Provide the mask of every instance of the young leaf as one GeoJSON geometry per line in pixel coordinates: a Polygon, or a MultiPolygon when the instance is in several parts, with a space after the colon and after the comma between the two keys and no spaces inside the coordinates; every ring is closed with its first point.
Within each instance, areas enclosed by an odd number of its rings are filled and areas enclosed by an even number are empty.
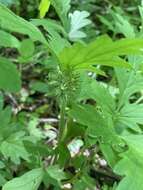
{"type": "Polygon", "coordinates": [[[50,5],[50,0],[41,0],[41,2],[39,6],[40,16],[40,18],[44,18],[49,9],[50,5]]]}
{"type": "Polygon", "coordinates": [[[38,188],[41,182],[42,182],[43,174],[43,170],[40,168],[36,169],[34,169],[24,174],[23,176],[15,178],[8,182],[3,186],[2,190],[38,190],[38,188]]]}
{"type": "Polygon", "coordinates": [[[70,24],[69,39],[73,41],[76,41],[82,38],[85,38],[86,36],[86,34],[80,30],[82,29],[82,28],[90,24],[92,22],[87,18],[89,15],[89,13],[85,11],[74,11],[74,12],[69,14],[70,22],[71,22],[70,24]]]}
{"type": "Polygon", "coordinates": [[[15,32],[16,32],[27,35],[33,40],[35,41],[39,41],[43,43],[47,43],[44,37],[38,28],[37,28],[31,23],[16,15],[10,10],[2,4],[0,2],[0,24],[1,28],[15,32]]]}
{"type": "Polygon", "coordinates": [[[16,67],[12,62],[5,58],[1,57],[0,58],[0,89],[2,89],[9,92],[18,92],[20,90],[21,86],[21,81],[20,76],[17,69],[16,68],[16,67]]]}

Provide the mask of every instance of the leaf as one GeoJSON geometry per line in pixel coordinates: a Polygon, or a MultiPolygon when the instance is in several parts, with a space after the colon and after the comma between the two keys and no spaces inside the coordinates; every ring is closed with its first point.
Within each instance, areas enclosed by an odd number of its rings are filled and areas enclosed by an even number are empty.
{"type": "Polygon", "coordinates": [[[101,106],[103,112],[106,111],[106,112],[111,114],[114,113],[116,106],[114,98],[110,94],[108,89],[100,83],[95,80],[94,80],[85,74],[84,74],[81,79],[82,83],[81,84],[81,91],[79,95],[78,94],[78,98],[80,101],[83,100],[91,99],[95,100],[98,106],[101,106]]]}
{"type": "Polygon", "coordinates": [[[116,68],[115,70],[119,86],[120,93],[119,100],[118,109],[122,107],[125,104],[129,102],[129,100],[130,96],[137,92],[141,91],[142,89],[143,83],[143,79],[140,73],[139,73],[134,70],[130,71],[130,72],[127,70],[122,68],[118,69],[116,68]]]}
{"type": "Polygon", "coordinates": [[[96,187],[95,183],[94,179],[93,179],[85,172],[81,177],[81,178],[76,180],[74,183],[73,190],[78,190],[76,189],[80,190],[91,189],[91,190],[95,189],[95,185],[96,187]]]}
{"type": "Polygon", "coordinates": [[[62,22],[66,29],[68,27],[67,24],[68,26],[67,15],[70,8],[70,4],[71,0],[52,0],[51,3],[53,7],[54,7],[62,22]]]}
{"type": "Polygon", "coordinates": [[[50,5],[50,0],[41,0],[41,2],[39,6],[40,16],[40,18],[44,18],[49,9],[50,5]]]}
{"type": "Polygon", "coordinates": [[[114,166],[118,158],[116,154],[116,150],[118,152],[123,151],[124,147],[124,143],[121,139],[116,133],[112,122],[110,117],[102,117],[101,114],[99,114],[94,106],[88,105],[81,106],[77,105],[79,106],[72,106],[74,107],[70,110],[69,115],[79,123],[88,127],[86,131],[86,136],[87,136],[86,140],[87,142],[89,141],[91,145],[97,143],[97,140],[100,144],[100,147],[110,166],[114,166]]]}
{"type": "Polygon", "coordinates": [[[43,139],[44,137],[44,135],[41,129],[37,127],[38,123],[38,118],[34,117],[35,118],[31,119],[28,125],[28,130],[31,136],[33,136],[35,140],[38,140],[36,141],[43,139]]]}
{"type": "Polygon", "coordinates": [[[16,4],[17,5],[18,4],[18,0],[0,0],[0,3],[2,3],[8,6],[13,5],[11,4],[16,4]]]}
{"type": "Polygon", "coordinates": [[[29,155],[25,148],[23,143],[22,140],[23,137],[25,133],[24,134],[21,130],[21,132],[18,132],[14,134],[12,134],[6,139],[2,141],[0,146],[0,150],[4,156],[4,157],[9,158],[15,163],[18,164],[20,163],[20,158],[21,158],[28,161],[29,159],[29,155]]]}
{"type": "Polygon", "coordinates": [[[21,55],[23,58],[27,58],[32,57],[33,54],[35,50],[35,47],[33,41],[30,39],[26,39],[22,41],[20,46],[19,51],[21,55]]]}
{"type": "Polygon", "coordinates": [[[141,129],[140,129],[138,124],[143,124],[143,104],[130,104],[128,103],[124,105],[120,111],[119,110],[118,117],[115,119],[117,120],[116,123],[117,124],[119,123],[122,129],[124,129],[126,127],[130,128],[136,131],[141,132],[141,129]]]}
{"type": "Polygon", "coordinates": [[[90,67],[94,65],[105,65],[114,67],[115,66],[126,67],[130,68],[131,66],[125,62],[125,61],[120,58],[117,57],[117,56],[129,54],[137,54],[141,53],[141,49],[143,46],[143,41],[140,39],[122,39],[115,42],[112,42],[109,37],[105,36],[102,36],[93,42],[89,44],[85,45],[78,43],[75,44],[69,48],[65,48],[59,55],[58,57],[62,67],[64,68],[69,67],[75,68],[76,69],[80,69],[80,67],[87,66],[87,69],[90,65],[90,67]]]}
{"type": "Polygon", "coordinates": [[[49,166],[46,170],[44,177],[44,182],[46,185],[50,185],[51,184],[57,187],[60,187],[61,185],[61,180],[63,180],[67,178],[66,174],[64,174],[66,173],[61,170],[63,169],[60,169],[58,165],[51,165],[53,166],[49,166]]]}
{"type": "Polygon", "coordinates": [[[20,44],[19,40],[12,35],[4,31],[0,30],[0,46],[5,47],[15,48],[19,48],[20,44]]]}
{"type": "Polygon", "coordinates": [[[143,174],[142,172],[143,168],[143,152],[142,148],[143,142],[143,136],[141,135],[131,135],[129,136],[122,137],[127,143],[129,147],[129,150],[122,154],[121,153],[122,158],[117,164],[115,167],[114,171],[118,174],[124,176],[123,178],[116,189],[117,190],[139,190],[143,189],[143,182],[142,184],[143,174]]]}
{"type": "Polygon", "coordinates": [[[67,35],[65,29],[56,21],[51,19],[47,19],[48,18],[44,19],[32,19],[31,22],[36,26],[42,26],[46,31],[52,35],[53,33],[53,31],[61,34],[65,36],[67,35]]]}
{"type": "Polygon", "coordinates": [[[44,37],[38,28],[37,28],[31,23],[16,15],[10,10],[2,4],[0,2],[0,27],[10,31],[16,32],[27,35],[34,41],[39,41],[45,44],[47,43],[44,37]]]}
{"type": "MultiPolygon", "coordinates": [[[[2,106],[0,112],[0,119],[1,123],[0,127],[1,133],[2,135],[2,128],[5,129],[7,129],[5,128],[9,125],[11,117],[12,111],[10,107],[9,106],[2,110],[3,106],[3,104],[2,102],[2,106]]],[[[1,101],[3,102],[3,100],[1,101]]]]}
{"type": "Polygon", "coordinates": [[[21,82],[20,75],[17,69],[16,68],[16,67],[12,62],[5,58],[1,57],[0,58],[0,89],[2,89],[9,92],[18,92],[20,90],[21,86],[21,82]]]}
{"type": "Polygon", "coordinates": [[[125,17],[126,16],[123,16],[119,14],[114,11],[111,11],[111,14],[114,20],[115,25],[116,29],[116,33],[121,33],[125,35],[123,36],[130,38],[134,38],[136,34],[135,33],[134,28],[125,17]]]}
{"type": "Polygon", "coordinates": [[[26,173],[20,177],[15,178],[8,182],[3,186],[2,190],[38,190],[38,188],[41,182],[42,182],[43,174],[43,170],[40,168],[36,169],[34,169],[26,173]]]}
{"type": "Polygon", "coordinates": [[[0,188],[2,186],[7,182],[3,175],[0,173],[0,188]]]}
{"type": "Polygon", "coordinates": [[[82,38],[85,38],[86,36],[86,34],[80,30],[82,29],[82,28],[92,23],[91,22],[89,19],[86,18],[90,15],[89,14],[87,11],[74,11],[74,12],[69,14],[70,22],[71,22],[70,24],[69,39],[73,41],[76,41],[82,38]]]}

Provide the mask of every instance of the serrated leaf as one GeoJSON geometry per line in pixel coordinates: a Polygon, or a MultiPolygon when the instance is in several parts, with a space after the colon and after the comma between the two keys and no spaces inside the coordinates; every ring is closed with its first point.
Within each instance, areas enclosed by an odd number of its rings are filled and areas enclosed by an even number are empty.
{"type": "Polygon", "coordinates": [[[97,105],[101,107],[103,112],[106,111],[106,112],[111,114],[114,113],[116,106],[114,98],[110,94],[108,89],[100,83],[95,80],[94,80],[85,74],[85,75],[82,76],[81,81],[82,79],[81,87],[81,91],[79,95],[78,94],[78,98],[80,101],[83,100],[92,99],[96,101],[97,105]]]}
{"type": "Polygon", "coordinates": [[[22,139],[25,134],[26,133],[20,132],[16,132],[18,133],[12,134],[6,139],[1,142],[0,149],[1,153],[5,156],[3,157],[10,158],[14,163],[19,164],[20,162],[20,160],[21,158],[28,161],[29,159],[29,154],[25,148],[23,143],[22,140],[22,139]]]}
{"type": "Polygon", "coordinates": [[[17,38],[10,34],[4,31],[0,30],[0,46],[3,47],[4,47],[19,48],[20,44],[19,40],[17,38]]]}
{"type": "Polygon", "coordinates": [[[70,110],[69,114],[78,122],[89,127],[87,128],[86,133],[87,137],[86,141],[90,140],[92,144],[94,144],[98,141],[99,141],[101,150],[102,150],[104,155],[108,161],[108,163],[112,166],[114,166],[118,158],[116,154],[116,151],[123,151],[124,147],[124,145],[122,146],[120,146],[120,144],[124,144],[121,139],[120,136],[117,135],[113,126],[113,124],[110,117],[103,117],[99,114],[94,106],[86,105],[82,106],[73,106],[72,110],[70,110]]]}
{"type": "Polygon", "coordinates": [[[55,186],[56,187],[60,187],[61,185],[61,180],[63,180],[67,178],[66,175],[64,171],[62,171],[58,165],[51,165],[53,166],[49,166],[46,170],[44,178],[44,183],[47,185],[51,184],[55,186]]]}
{"type": "Polygon", "coordinates": [[[88,173],[84,173],[81,177],[81,178],[76,180],[74,183],[73,190],[78,190],[76,189],[80,190],[84,190],[87,189],[94,190],[96,185],[95,184],[94,178],[93,180],[89,175],[86,174],[88,173]]]}
{"type": "Polygon", "coordinates": [[[70,28],[69,35],[69,39],[73,41],[76,41],[82,38],[85,38],[86,36],[86,34],[82,31],[80,30],[84,27],[90,24],[92,22],[87,18],[89,15],[90,14],[86,11],[74,11],[74,12],[69,14],[70,22],[70,28]]]}
{"type": "Polygon", "coordinates": [[[20,90],[21,86],[21,82],[20,75],[17,69],[16,68],[16,67],[12,62],[5,58],[1,57],[0,58],[0,89],[2,89],[9,92],[18,92],[20,90]]]}
{"type": "Polygon", "coordinates": [[[74,69],[80,69],[80,67],[85,66],[90,67],[88,66],[99,65],[105,65],[114,67],[115,66],[125,67],[130,68],[131,66],[125,62],[125,61],[118,57],[116,57],[121,55],[136,54],[141,54],[141,49],[143,46],[143,40],[139,39],[122,39],[115,42],[112,42],[109,37],[105,36],[102,36],[93,42],[89,44],[85,45],[78,43],[75,44],[69,48],[65,48],[59,55],[58,57],[62,67],[64,67],[64,68],[68,66],[73,68],[74,69]]]}
{"type": "Polygon", "coordinates": [[[50,0],[41,0],[41,2],[39,6],[40,16],[40,18],[44,18],[49,9],[50,5],[50,0]]]}
{"type": "Polygon", "coordinates": [[[143,79],[139,72],[134,71],[134,70],[129,72],[129,71],[125,69],[119,68],[118,69],[116,68],[115,70],[119,86],[120,94],[119,99],[119,103],[118,107],[120,108],[121,107],[125,104],[129,102],[129,97],[135,93],[141,91],[142,89],[143,83],[143,79]]]}
{"type": "Polygon", "coordinates": [[[119,14],[113,11],[111,11],[112,16],[114,20],[116,29],[116,33],[120,33],[124,34],[125,37],[134,38],[136,34],[135,33],[134,28],[129,22],[126,18],[119,14]]]}
{"type": "Polygon", "coordinates": [[[122,154],[121,153],[122,158],[118,163],[115,168],[114,171],[118,174],[123,176],[123,178],[116,189],[117,190],[139,190],[143,189],[143,184],[142,182],[143,176],[142,172],[143,168],[143,153],[142,149],[143,141],[143,136],[141,135],[133,135],[129,136],[122,137],[127,143],[130,149],[126,152],[122,154]]]}
{"type": "Polygon", "coordinates": [[[128,103],[124,105],[119,112],[118,115],[117,119],[116,124],[119,123],[122,129],[122,130],[128,127],[129,128],[130,128],[136,131],[141,132],[141,129],[140,129],[138,124],[143,124],[143,104],[130,104],[128,103]]]}
{"type": "Polygon", "coordinates": [[[44,37],[38,28],[37,28],[31,23],[16,15],[10,10],[2,4],[0,2],[0,27],[10,31],[16,32],[27,35],[33,40],[35,41],[39,41],[43,43],[47,43],[44,37]]]}
{"type": "Polygon", "coordinates": [[[20,177],[15,178],[8,182],[3,186],[2,190],[38,190],[38,188],[41,182],[42,182],[43,174],[43,170],[40,168],[36,169],[34,169],[26,173],[20,177]]]}

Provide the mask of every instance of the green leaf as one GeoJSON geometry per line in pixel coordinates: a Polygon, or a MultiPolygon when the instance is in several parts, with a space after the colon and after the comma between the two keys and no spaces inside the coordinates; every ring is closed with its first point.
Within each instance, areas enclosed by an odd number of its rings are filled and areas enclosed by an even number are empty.
{"type": "Polygon", "coordinates": [[[18,164],[20,163],[20,158],[21,158],[28,161],[29,159],[29,154],[25,148],[23,142],[22,143],[23,136],[26,134],[21,131],[22,132],[19,132],[12,134],[6,139],[2,141],[0,146],[0,150],[4,156],[4,157],[9,158],[15,163],[18,164]]]}
{"type": "Polygon", "coordinates": [[[39,6],[40,16],[40,18],[44,18],[49,9],[50,5],[50,0],[41,0],[41,2],[39,6]]]}
{"type": "Polygon", "coordinates": [[[5,47],[15,48],[19,48],[20,44],[19,40],[12,35],[4,31],[0,30],[0,46],[5,47]]]}
{"type": "Polygon", "coordinates": [[[80,190],[91,189],[91,190],[95,189],[96,184],[95,186],[95,180],[93,179],[88,175],[86,174],[88,173],[85,173],[81,176],[82,177],[74,182],[73,190],[78,190],[76,189],[80,190]]]}
{"type": "Polygon", "coordinates": [[[62,171],[62,169],[60,169],[58,165],[51,165],[53,166],[49,166],[46,170],[44,177],[44,182],[46,185],[50,185],[51,184],[55,186],[60,187],[61,185],[61,181],[67,178],[67,177],[65,173],[65,172],[62,171]]]}
{"type": "Polygon", "coordinates": [[[117,56],[132,54],[141,54],[141,49],[143,46],[143,40],[139,39],[122,39],[115,42],[112,42],[109,37],[105,36],[102,36],[98,38],[98,39],[91,43],[86,45],[81,44],[77,43],[70,47],[71,48],[66,48],[60,53],[58,57],[62,67],[71,67],[74,69],[79,69],[86,66],[87,67],[95,65],[105,65],[115,67],[115,66],[126,67],[130,68],[131,66],[125,62],[125,61],[118,57],[117,56]]]}
{"type": "Polygon", "coordinates": [[[30,39],[26,39],[22,41],[20,46],[19,51],[21,55],[23,58],[27,58],[32,57],[33,53],[34,53],[35,47],[33,41],[30,39]]]}
{"type": "Polygon", "coordinates": [[[143,124],[143,104],[130,104],[128,103],[124,105],[121,109],[118,114],[118,117],[116,119],[116,124],[119,125],[120,123],[120,128],[121,126],[122,130],[128,127],[129,128],[130,128],[136,131],[141,132],[141,129],[140,129],[138,124],[143,124]]]}
{"type": "Polygon", "coordinates": [[[31,23],[32,22],[35,26],[42,26],[48,33],[52,35],[54,30],[55,33],[56,32],[65,36],[67,35],[65,30],[57,21],[50,19],[32,19],[31,23]]]}
{"type": "Polygon", "coordinates": [[[92,23],[91,22],[87,17],[89,16],[89,13],[86,11],[74,11],[74,12],[69,14],[70,22],[71,22],[70,24],[69,39],[73,41],[76,41],[82,38],[85,38],[86,36],[86,34],[80,30],[82,29],[82,28],[92,23]]]}
{"type": "Polygon", "coordinates": [[[130,96],[137,92],[140,92],[142,89],[143,83],[143,79],[140,73],[137,72],[133,70],[129,72],[128,70],[121,68],[116,69],[118,68],[115,69],[115,70],[119,86],[120,93],[119,97],[119,101],[118,108],[120,108],[125,104],[129,102],[129,100],[130,96]]]}
{"type": "Polygon", "coordinates": [[[20,177],[15,178],[8,182],[3,186],[2,190],[38,190],[38,188],[41,182],[42,182],[43,174],[43,170],[40,168],[36,169],[34,169],[26,173],[20,177]]]}
{"type": "Polygon", "coordinates": [[[123,178],[116,189],[117,190],[139,190],[143,189],[143,185],[142,181],[143,177],[143,171],[142,173],[143,167],[143,146],[142,148],[143,142],[143,136],[141,135],[132,135],[130,136],[126,136],[122,138],[127,142],[127,143],[129,147],[129,150],[122,154],[121,153],[122,158],[118,163],[115,168],[114,171],[118,174],[123,176],[123,178]]]}
{"type": "Polygon", "coordinates": [[[115,25],[116,29],[116,33],[121,33],[125,35],[123,36],[130,38],[134,38],[136,34],[135,33],[134,28],[130,23],[125,17],[126,16],[123,16],[113,11],[111,11],[111,14],[114,20],[115,25]]]}
{"type": "Polygon", "coordinates": [[[86,141],[89,141],[91,145],[92,144],[96,144],[98,140],[99,144],[100,142],[100,147],[109,164],[112,166],[114,166],[118,158],[116,154],[116,150],[118,152],[123,151],[124,147],[124,144],[120,137],[116,133],[112,122],[110,117],[102,117],[101,114],[99,114],[94,106],[86,105],[82,106],[73,106],[69,113],[75,120],[83,125],[85,125],[88,127],[86,131],[86,135],[87,137],[86,141]]]}
{"type": "Polygon", "coordinates": [[[62,22],[66,29],[68,24],[67,21],[68,23],[67,19],[67,15],[69,11],[70,7],[70,4],[71,0],[52,0],[51,3],[55,9],[60,18],[62,22]]]}
{"type": "Polygon", "coordinates": [[[0,173],[0,188],[2,186],[7,182],[3,175],[0,173]]]}
{"type": "Polygon", "coordinates": [[[9,92],[18,92],[20,90],[21,86],[21,81],[19,73],[17,69],[16,68],[16,67],[12,62],[5,58],[1,57],[0,58],[0,89],[2,89],[9,92]]]}
{"type": "Polygon", "coordinates": [[[37,28],[31,23],[16,15],[6,7],[2,4],[0,2],[0,27],[10,31],[16,32],[27,35],[33,40],[35,41],[39,41],[43,43],[47,43],[44,37],[38,28],[37,28]]]}
{"type": "Polygon", "coordinates": [[[94,80],[85,74],[84,74],[81,79],[82,83],[81,84],[81,90],[79,96],[78,94],[78,98],[80,101],[83,100],[91,99],[95,100],[98,105],[99,106],[101,107],[103,112],[106,111],[106,112],[111,114],[114,113],[116,106],[114,98],[112,97],[107,88],[108,87],[102,86],[104,85],[100,83],[95,80],[94,80]]]}
{"type": "Polygon", "coordinates": [[[31,83],[31,89],[35,91],[42,92],[40,93],[45,93],[49,92],[49,88],[47,84],[43,82],[39,81],[31,83]]]}

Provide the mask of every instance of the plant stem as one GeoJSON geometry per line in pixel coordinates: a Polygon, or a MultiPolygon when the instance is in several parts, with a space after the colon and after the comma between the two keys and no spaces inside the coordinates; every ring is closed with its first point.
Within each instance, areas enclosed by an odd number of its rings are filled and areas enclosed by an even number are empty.
{"type": "Polygon", "coordinates": [[[65,118],[66,112],[66,101],[62,101],[60,110],[60,114],[59,129],[59,133],[58,142],[60,145],[62,141],[63,141],[65,133],[66,122],[65,118]]]}

